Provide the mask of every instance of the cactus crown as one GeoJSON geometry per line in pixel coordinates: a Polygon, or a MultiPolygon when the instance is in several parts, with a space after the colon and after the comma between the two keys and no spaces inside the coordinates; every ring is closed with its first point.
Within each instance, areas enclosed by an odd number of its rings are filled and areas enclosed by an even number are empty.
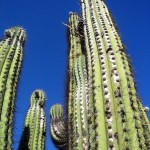
{"type": "Polygon", "coordinates": [[[23,28],[19,27],[12,27],[14,28],[6,29],[4,33],[6,38],[12,38],[16,36],[18,41],[21,41],[19,42],[24,43],[26,36],[25,30],[23,28]]]}
{"type": "Polygon", "coordinates": [[[30,101],[32,107],[35,103],[38,103],[42,108],[44,106],[46,97],[44,91],[42,90],[36,90],[32,93],[31,98],[31,100],[30,101]]]}

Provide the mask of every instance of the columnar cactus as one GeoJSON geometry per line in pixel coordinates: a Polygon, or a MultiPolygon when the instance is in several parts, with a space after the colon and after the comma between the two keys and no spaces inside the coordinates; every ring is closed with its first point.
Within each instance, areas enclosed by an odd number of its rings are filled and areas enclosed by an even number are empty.
{"type": "Polygon", "coordinates": [[[14,27],[5,31],[5,36],[0,42],[0,150],[10,150],[12,145],[12,138],[13,118],[13,114],[15,105],[16,87],[17,89],[18,80],[22,62],[23,54],[23,49],[25,38],[25,32],[22,28],[18,27],[14,27]]]}
{"type": "Polygon", "coordinates": [[[82,11],[82,15],[84,23],[84,31],[85,43],[89,43],[86,47],[87,53],[87,60],[88,64],[93,64],[87,69],[90,70],[91,68],[92,76],[92,85],[94,109],[95,133],[95,140],[90,142],[90,148],[94,141],[98,149],[137,149],[150,149],[150,128],[148,119],[145,113],[140,100],[138,98],[134,81],[132,74],[132,69],[124,48],[121,41],[114,24],[111,18],[108,10],[106,6],[103,1],[93,0],[82,0],[81,3],[82,11]]]}
{"type": "MultiPolygon", "coordinates": [[[[144,108],[137,94],[131,66],[130,62],[111,16],[103,0],[81,0],[82,20],[76,14],[70,13],[69,22],[69,45],[70,49],[69,54],[69,74],[68,97],[68,113],[67,111],[68,118],[67,122],[68,140],[68,149],[71,150],[112,150],[139,150],[143,149],[145,150],[150,149],[150,127],[148,118],[144,108]]],[[[64,134],[61,132],[57,132],[57,138],[61,136],[59,134],[64,134]]],[[[55,128],[55,124],[53,124],[53,128],[55,128]]]]}
{"type": "Polygon", "coordinates": [[[25,121],[24,129],[20,143],[19,148],[21,150],[43,150],[45,149],[45,145],[46,127],[46,119],[44,110],[45,98],[45,93],[41,90],[36,90],[32,93],[30,103],[30,107],[27,114],[25,121]]]}

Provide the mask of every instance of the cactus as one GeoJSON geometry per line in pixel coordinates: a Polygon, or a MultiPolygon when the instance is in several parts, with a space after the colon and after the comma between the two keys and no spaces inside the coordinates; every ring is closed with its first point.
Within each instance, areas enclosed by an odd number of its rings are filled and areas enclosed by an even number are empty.
{"type": "Polygon", "coordinates": [[[46,119],[44,110],[45,98],[46,100],[45,93],[41,90],[36,90],[32,93],[30,101],[30,107],[27,114],[25,121],[24,129],[20,143],[19,148],[19,150],[43,150],[45,149],[45,145],[46,127],[46,119]]]}
{"type": "MultiPolygon", "coordinates": [[[[88,149],[93,150],[93,149],[104,150],[133,150],[150,149],[150,127],[147,115],[141,101],[138,96],[129,58],[123,45],[113,20],[103,0],[80,0],[82,13],[82,18],[78,17],[75,13],[70,13],[68,28],[69,28],[69,76],[67,104],[68,105],[66,127],[64,135],[68,135],[67,149],[72,150],[84,150],[88,149]]],[[[64,132],[57,132],[57,137],[61,137],[64,132]]],[[[53,123],[53,128],[57,127],[57,124],[53,123]]],[[[56,113],[57,111],[56,107],[52,107],[56,113]]],[[[57,145],[60,141],[58,138],[58,142],[54,143],[57,145]]],[[[53,133],[52,137],[55,141],[53,133]]]]}
{"type": "Polygon", "coordinates": [[[1,40],[0,45],[0,150],[6,150],[6,149],[10,150],[12,145],[12,136],[13,120],[13,116],[15,104],[15,99],[17,86],[21,67],[23,55],[23,49],[25,38],[25,32],[22,28],[18,27],[16,27],[9,29],[5,30],[5,37],[1,40]]]}
{"type": "Polygon", "coordinates": [[[67,146],[67,135],[65,122],[63,118],[64,116],[63,110],[62,106],[57,104],[58,105],[55,105],[51,108],[50,113],[52,119],[51,122],[50,131],[53,138],[53,140],[57,147],[61,149],[65,150],[67,146]]]}

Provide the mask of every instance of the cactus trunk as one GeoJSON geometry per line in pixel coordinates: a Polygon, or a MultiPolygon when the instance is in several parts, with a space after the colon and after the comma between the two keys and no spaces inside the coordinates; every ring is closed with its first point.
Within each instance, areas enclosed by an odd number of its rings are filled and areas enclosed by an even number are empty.
{"type": "Polygon", "coordinates": [[[12,145],[12,136],[13,120],[13,116],[15,104],[16,88],[17,88],[18,80],[22,62],[23,54],[23,49],[25,37],[25,33],[23,29],[19,27],[15,27],[4,31],[5,32],[5,36],[1,42],[0,43],[0,150],[8,149],[10,150],[12,145]]]}
{"type": "Polygon", "coordinates": [[[68,118],[67,124],[68,132],[68,150],[97,150],[135,150],[150,149],[150,127],[148,118],[143,106],[137,94],[136,87],[133,76],[131,64],[121,40],[113,20],[103,0],[81,0],[82,19],[74,13],[70,13],[69,22],[68,26],[69,30],[69,73],[68,101],[68,110],[67,114],[68,118]]]}
{"type": "Polygon", "coordinates": [[[30,103],[30,107],[27,114],[25,121],[24,129],[20,143],[19,148],[19,150],[24,150],[22,149],[29,150],[43,150],[45,149],[45,145],[46,127],[46,119],[44,109],[45,97],[45,93],[41,90],[37,90],[32,93],[30,103]]]}

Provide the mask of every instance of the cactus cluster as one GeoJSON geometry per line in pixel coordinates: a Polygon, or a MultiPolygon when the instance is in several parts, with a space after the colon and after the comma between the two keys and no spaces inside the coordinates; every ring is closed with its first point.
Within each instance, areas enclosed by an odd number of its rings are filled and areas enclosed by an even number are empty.
{"type": "Polygon", "coordinates": [[[12,137],[13,119],[13,115],[15,103],[16,90],[20,71],[22,62],[23,54],[23,49],[25,38],[25,32],[22,28],[18,27],[14,27],[5,31],[5,35],[3,39],[0,42],[0,150],[10,150],[12,145],[12,137]]]}
{"type": "MultiPolygon", "coordinates": [[[[53,141],[57,148],[63,150],[150,150],[150,127],[148,118],[146,112],[150,109],[146,107],[144,108],[140,99],[138,96],[132,70],[131,64],[126,52],[124,45],[123,45],[112,17],[103,0],[80,0],[81,10],[81,17],[76,14],[71,12],[69,15],[68,28],[68,39],[69,43],[68,60],[68,74],[67,97],[67,110],[65,115],[63,108],[60,104],[53,105],[50,110],[51,123],[50,124],[50,133],[53,141]]],[[[19,27],[15,27],[5,31],[5,36],[0,42],[0,150],[11,150],[12,146],[13,116],[15,108],[15,101],[17,85],[22,62],[25,37],[25,31],[19,27]]],[[[29,109],[26,116],[23,133],[19,145],[19,150],[45,150],[46,124],[46,120],[44,108],[46,97],[44,91],[38,89],[33,92],[31,96],[29,109]]]]}
{"type": "Polygon", "coordinates": [[[41,90],[36,90],[32,93],[30,101],[30,107],[27,113],[27,115],[25,121],[24,129],[20,143],[19,148],[19,150],[43,150],[45,149],[45,145],[46,127],[46,119],[44,110],[45,98],[46,100],[45,93],[41,90]]]}
{"type": "MultiPolygon", "coordinates": [[[[136,87],[133,76],[131,64],[121,40],[113,20],[103,0],[80,0],[81,3],[82,17],[80,17],[75,13],[70,13],[68,26],[69,30],[69,69],[68,67],[69,75],[67,106],[67,120],[63,120],[66,122],[66,131],[65,135],[68,135],[68,144],[65,149],[74,150],[85,150],[89,149],[108,150],[131,150],[150,149],[150,127],[147,115],[137,94],[136,87]]],[[[57,147],[64,149],[61,145],[61,138],[55,138],[57,133],[57,137],[61,137],[64,131],[60,130],[61,131],[51,135],[57,147]]],[[[57,108],[52,106],[53,112],[57,112],[57,108]]],[[[53,123],[53,128],[59,125],[53,123]]]]}

